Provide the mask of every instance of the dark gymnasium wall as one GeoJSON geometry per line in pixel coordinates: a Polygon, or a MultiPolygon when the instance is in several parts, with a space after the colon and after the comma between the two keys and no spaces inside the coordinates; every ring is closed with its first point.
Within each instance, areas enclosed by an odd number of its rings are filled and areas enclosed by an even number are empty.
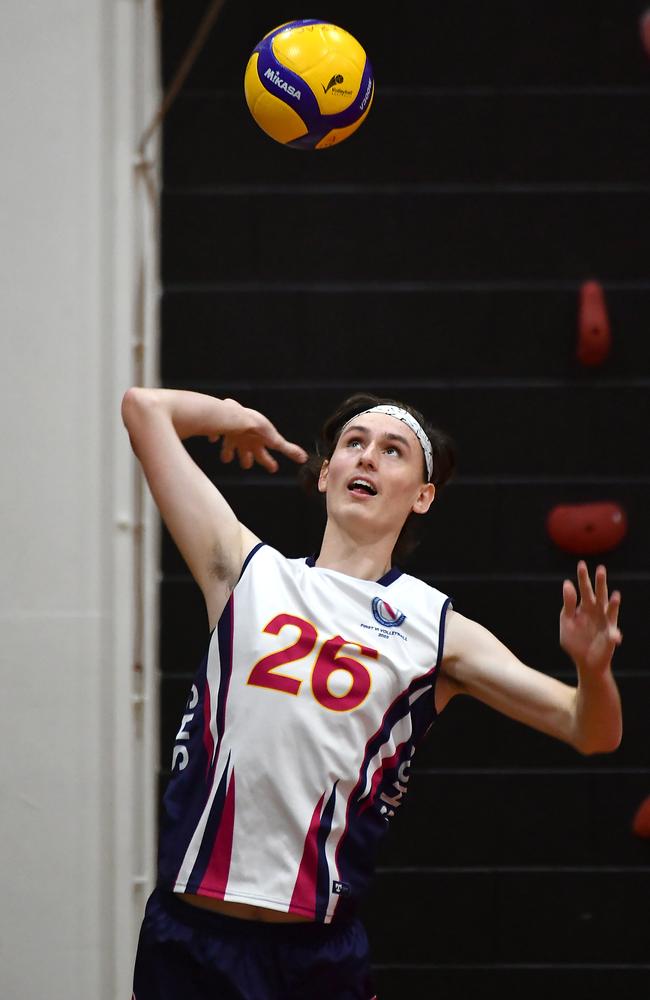
{"type": "MultiPolygon", "coordinates": [[[[650,374],[650,207],[648,115],[650,60],[640,43],[638,2],[463,0],[403,4],[394,16],[377,13],[378,5],[325,3],[314,9],[284,3],[228,1],[165,124],[162,223],[161,384],[232,396],[267,413],[286,436],[310,447],[322,419],[351,390],[366,389],[409,399],[454,436],[459,452],[458,476],[433,504],[427,536],[408,568],[452,596],[457,610],[491,628],[523,661],[573,683],[573,666],[557,645],[562,578],[575,575],[575,558],[555,547],[545,532],[546,515],[553,505],[610,499],[626,507],[628,537],[604,557],[612,586],[622,589],[624,643],[615,660],[625,712],[624,743],[613,755],[584,757],[467,699],[455,699],[420,750],[403,813],[395,818],[366,910],[381,998],[528,997],[570,987],[574,997],[646,996],[650,982],[650,844],[630,832],[635,808],[650,791],[650,696],[646,607],[650,577],[648,430],[650,374]],[[375,104],[360,131],[339,147],[311,153],[283,149],[257,129],[244,103],[241,78],[248,55],[260,36],[281,22],[302,16],[328,18],[356,34],[372,59],[377,81],[375,104]],[[603,283],[612,331],[613,349],[605,364],[585,369],[576,360],[578,294],[587,278],[603,283]]],[[[164,538],[161,595],[161,783],[165,781],[178,720],[208,635],[201,597],[171,543],[164,538]]],[[[277,477],[222,467],[204,442],[189,442],[189,449],[219,484],[245,524],[290,556],[317,549],[321,517],[295,487],[295,470],[285,464],[277,477]]],[[[206,0],[162,3],[163,78],[168,84],[208,5],[206,0]]]]}

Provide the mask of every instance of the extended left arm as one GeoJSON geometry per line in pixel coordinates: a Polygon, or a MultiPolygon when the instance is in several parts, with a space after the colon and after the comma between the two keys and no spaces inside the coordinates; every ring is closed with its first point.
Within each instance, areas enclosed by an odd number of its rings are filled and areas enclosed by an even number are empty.
{"type": "Polygon", "coordinates": [[[573,687],[525,665],[510,650],[485,628],[453,611],[448,614],[442,671],[451,693],[469,694],[514,719],[568,743],[584,754],[613,751],[619,745],[622,732],[621,706],[617,688],[611,672],[611,661],[614,650],[622,639],[617,623],[620,595],[617,591],[608,599],[605,568],[600,565],[596,572],[596,591],[592,589],[586,565],[582,561],[578,566],[580,605],[573,583],[564,581],[564,602],[560,618],[560,644],[573,660],[578,673],[578,687],[573,687]]]}

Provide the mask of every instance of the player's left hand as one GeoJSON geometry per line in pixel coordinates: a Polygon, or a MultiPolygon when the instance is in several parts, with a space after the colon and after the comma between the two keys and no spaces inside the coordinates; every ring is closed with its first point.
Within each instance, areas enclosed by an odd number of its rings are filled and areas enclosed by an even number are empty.
{"type": "Polygon", "coordinates": [[[580,603],[573,582],[565,580],[563,586],[563,605],[560,617],[560,646],[574,661],[577,667],[593,674],[603,673],[608,669],[615,649],[622,641],[622,635],[617,624],[621,597],[620,592],[614,591],[610,598],[608,594],[606,569],[602,564],[596,568],[594,592],[586,563],[580,560],[577,569],[580,603]]]}

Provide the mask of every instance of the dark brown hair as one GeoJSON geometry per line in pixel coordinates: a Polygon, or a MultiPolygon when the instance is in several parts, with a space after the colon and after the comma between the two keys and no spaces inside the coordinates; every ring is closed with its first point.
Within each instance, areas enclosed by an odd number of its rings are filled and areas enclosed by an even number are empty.
{"type": "MultiPolygon", "coordinates": [[[[454,442],[445,432],[434,426],[415,408],[402,401],[380,397],[367,393],[358,393],[347,398],[324,422],[315,450],[300,470],[299,479],[304,490],[311,496],[319,496],[317,486],[323,462],[331,459],[344,426],[355,416],[377,405],[392,405],[404,409],[416,419],[427,435],[432,446],[433,470],[430,481],[439,489],[447,483],[455,471],[456,459],[454,442]]],[[[411,513],[404,523],[393,552],[393,559],[398,562],[404,560],[417,547],[422,518],[419,514],[411,513]]],[[[423,454],[423,480],[429,481],[423,454]]]]}

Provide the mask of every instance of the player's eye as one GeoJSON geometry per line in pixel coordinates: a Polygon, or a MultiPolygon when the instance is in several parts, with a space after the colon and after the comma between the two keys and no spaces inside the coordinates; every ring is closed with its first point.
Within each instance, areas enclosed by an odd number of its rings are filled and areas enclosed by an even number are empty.
{"type": "Polygon", "coordinates": [[[399,456],[401,456],[401,450],[397,447],[393,445],[387,445],[385,451],[388,453],[393,453],[399,456]]]}
{"type": "Polygon", "coordinates": [[[347,447],[352,447],[356,445],[361,445],[361,442],[359,438],[350,438],[347,443],[347,447]]]}

